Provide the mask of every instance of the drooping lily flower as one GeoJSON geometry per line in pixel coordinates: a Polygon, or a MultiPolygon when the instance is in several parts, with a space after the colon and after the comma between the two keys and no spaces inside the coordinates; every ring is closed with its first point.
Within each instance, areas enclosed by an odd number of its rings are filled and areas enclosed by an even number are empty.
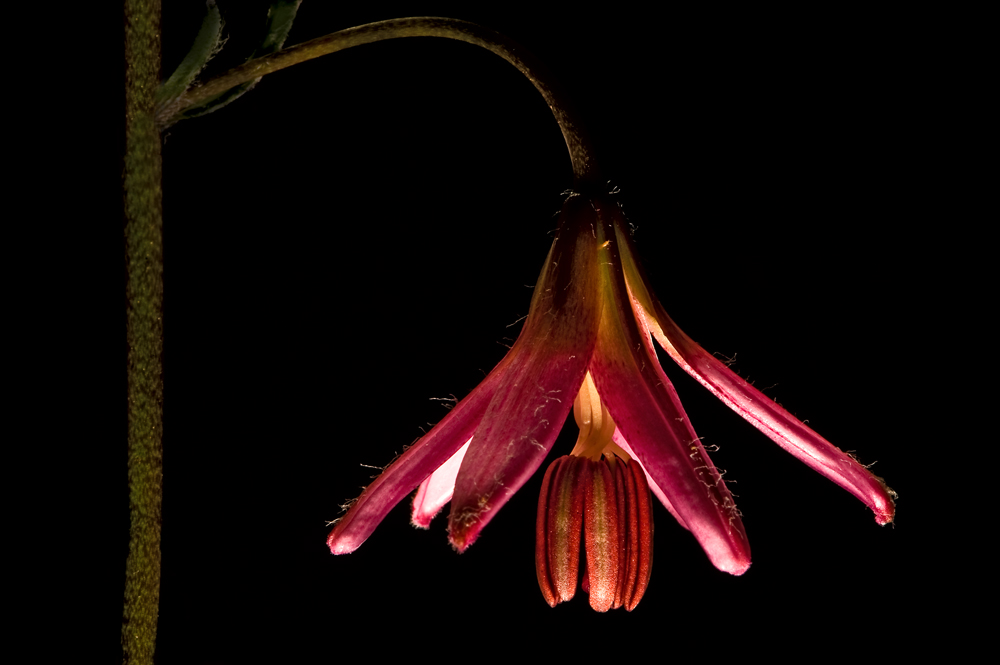
{"type": "Polygon", "coordinates": [[[425,529],[434,515],[450,500],[449,540],[460,553],[470,546],[494,515],[543,463],[572,407],[582,432],[570,457],[557,459],[546,474],[539,506],[536,561],[543,594],[550,605],[570,598],[575,592],[582,531],[587,562],[582,580],[596,610],[636,605],[648,579],[652,527],[646,503],[650,490],[697,540],[716,568],[739,576],[750,566],[750,550],[741,519],[728,489],[699,441],[673,387],[660,366],[651,340],[655,339],[675,361],[725,403],[785,449],[872,508],[879,525],[893,521],[895,493],[857,461],[825,440],[688,338],[666,314],[645,283],[620,207],[607,196],[570,195],[561,211],[558,231],[535,289],[526,323],[514,346],[485,380],[368,486],[332,530],[327,542],[334,554],[350,553],[363,543],[394,505],[419,486],[413,502],[412,523],[425,529]]]}

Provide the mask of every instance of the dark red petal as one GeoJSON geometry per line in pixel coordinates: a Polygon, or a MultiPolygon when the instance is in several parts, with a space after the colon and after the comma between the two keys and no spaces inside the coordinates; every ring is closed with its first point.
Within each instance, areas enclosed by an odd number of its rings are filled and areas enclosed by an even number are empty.
{"type": "Polygon", "coordinates": [[[587,200],[572,196],[565,204],[560,219],[560,229],[535,290],[525,326],[507,357],[510,362],[475,432],[456,479],[449,518],[449,538],[457,550],[463,551],[475,540],[483,527],[540,466],[558,435],[582,383],[594,349],[601,312],[598,294],[597,242],[593,234],[593,212],[587,200]]]}
{"type": "MultiPolygon", "coordinates": [[[[895,494],[884,481],[789,413],[781,406],[755,388],[695,342],[674,323],[648,287],[644,272],[636,257],[630,236],[621,222],[616,222],[616,232],[633,308],[637,321],[683,369],[732,409],[787,451],[858,498],[874,511],[876,522],[883,525],[892,521],[895,513],[895,494]]],[[[774,308],[780,307],[780,303],[770,303],[774,308]]]]}
{"type": "MultiPolygon", "coordinates": [[[[648,335],[640,332],[628,295],[616,242],[609,241],[601,245],[605,255],[601,263],[604,306],[597,346],[589,368],[602,399],[625,439],[717,568],[736,575],[744,574],[750,564],[750,550],[738,511],[717,469],[711,463],[692,428],[672,386],[660,367],[648,335]]],[[[614,231],[608,228],[619,213],[613,203],[594,199],[593,204],[600,209],[598,239],[614,237],[614,231]]]]}
{"type": "Polygon", "coordinates": [[[478,386],[425,435],[404,452],[377,477],[351,506],[347,514],[338,520],[326,541],[333,554],[344,554],[352,552],[364,542],[393,507],[460,449],[478,427],[510,363],[511,354],[508,354],[478,386]]]}

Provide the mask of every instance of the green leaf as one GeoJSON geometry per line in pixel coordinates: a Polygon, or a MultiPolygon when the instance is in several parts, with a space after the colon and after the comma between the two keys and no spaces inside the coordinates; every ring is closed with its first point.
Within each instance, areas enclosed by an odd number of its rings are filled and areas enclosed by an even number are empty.
{"type": "Polygon", "coordinates": [[[219,9],[213,0],[208,0],[206,4],[208,12],[203,21],[201,27],[189,52],[170,77],[160,85],[156,97],[156,110],[157,116],[189,87],[211,58],[220,51],[224,42],[221,37],[223,23],[219,9]]]}
{"type": "MultiPolygon", "coordinates": [[[[247,61],[270,54],[281,49],[290,31],[301,0],[277,0],[269,7],[266,32],[262,42],[247,59],[247,61]]],[[[179,117],[170,119],[164,126],[168,126],[182,119],[201,116],[215,111],[231,103],[254,87],[262,79],[258,78],[234,87],[218,95],[207,100],[202,104],[187,111],[179,117]]]]}

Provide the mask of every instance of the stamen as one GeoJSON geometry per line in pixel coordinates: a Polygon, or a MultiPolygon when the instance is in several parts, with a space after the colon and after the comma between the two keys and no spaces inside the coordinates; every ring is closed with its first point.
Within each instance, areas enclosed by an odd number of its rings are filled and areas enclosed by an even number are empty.
{"type": "Polygon", "coordinates": [[[615,603],[622,558],[619,522],[625,511],[620,511],[615,489],[615,478],[606,462],[590,462],[591,477],[586,486],[585,537],[588,589],[592,608],[602,613],[613,607],[615,603]]]}
{"type": "Polygon", "coordinates": [[[543,479],[536,524],[536,570],[543,597],[552,606],[572,598],[575,592],[580,560],[581,530],[585,551],[585,564],[581,585],[594,609],[601,612],[620,607],[631,611],[638,604],[648,584],[651,569],[652,539],[651,496],[644,472],[636,461],[627,462],[610,454],[598,462],[576,456],[565,456],[553,461],[543,479]]]}
{"type": "Polygon", "coordinates": [[[629,612],[637,605],[647,587],[651,569],[652,529],[650,490],[642,467],[611,440],[617,427],[601,400],[589,371],[574,402],[574,416],[580,428],[580,434],[571,455],[559,458],[550,465],[544,476],[536,521],[536,570],[543,597],[552,607],[575,596],[578,573],[582,530],[586,562],[581,583],[593,609],[602,612],[624,606],[629,612]]]}
{"type": "Polygon", "coordinates": [[[584,488],[589,471],[587,461],[583,458],[564,456],[554,461],[544,475],[536,522],[536,572],[543,595],[550,606],[572,599],[575,594],[579,567],[579,554],[583,513],[583,493],[579,488],[584,488]]]}
{"type": "Polygon", "coordinates": [[[638,463],[633,462],[625,466],[625,473],[628,477],[627,550],[624,561],[627,566],[626,576],[628,580],[622,602],[628,611],[632,611],[641,599],[648,585],[651,573],[653,533],[652,506],[651,494],[645,474],[638,463]]]}

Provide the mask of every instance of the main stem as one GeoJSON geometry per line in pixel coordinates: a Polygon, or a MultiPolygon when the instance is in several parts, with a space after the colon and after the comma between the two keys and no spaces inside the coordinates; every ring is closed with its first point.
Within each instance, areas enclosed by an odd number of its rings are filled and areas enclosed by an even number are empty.
{"type": "Polygon", "coordinates": [[[181,113],[235,86],[298,63],[361,44],[403,37],[443,37],[478,45],[504,58],[522,72],[542,95],[558,123],[568,147],[577,188],[601,185],[589,142],[564,97],[558,94],[552,78],[528,52],[499,34],[476,25],[452,19],[427,17],[397,19],[351,28],[250,61],[181,95],[155,116],[155,96],[160,80],[160,0],[125,0],[126,102],[126,151],[124,163],[124,190],[126,247],[128,451],[130,526],[122,636],[124,663],[152,663],[155,649],[160,581],[160,540],[162,493],[162,426],[163,274],[161,160],[160,129],[178,119],[181,113]]]}
{"type": "Polygon", "coordinates": [[[155,94],[160,80],[160,0],[125,0],[126,109],[126,150],[124,162],[124,197],[126,246],[128,467],[130,534],[127,562],[122,635],[124,663],[152,663],[156,638],[160,577],[160,544],[162,485],[162,304],[163,294],[161,140],[154,114],[155,94]]]}
{"type": "Polygon", "coordinates": [[[336,32],[245,63],[214,79],[192,88],[163,109],[158,120],[165,125],[177,120],[181,113],[218,95],[235,86],[301,62],[356,46],[383,40],[410,37],[436,37],[452,39],[480,46],[498,55],[514,66],[531,81],[544,98],[561,129],[569,151],[577,188],[602,185],[589,141],[565,97],[559,93],[553,79],[533,56],[514,42],[495,32],[471,23],[454,19],[434,17],[411,17],[373,23],[336,32]]]}

